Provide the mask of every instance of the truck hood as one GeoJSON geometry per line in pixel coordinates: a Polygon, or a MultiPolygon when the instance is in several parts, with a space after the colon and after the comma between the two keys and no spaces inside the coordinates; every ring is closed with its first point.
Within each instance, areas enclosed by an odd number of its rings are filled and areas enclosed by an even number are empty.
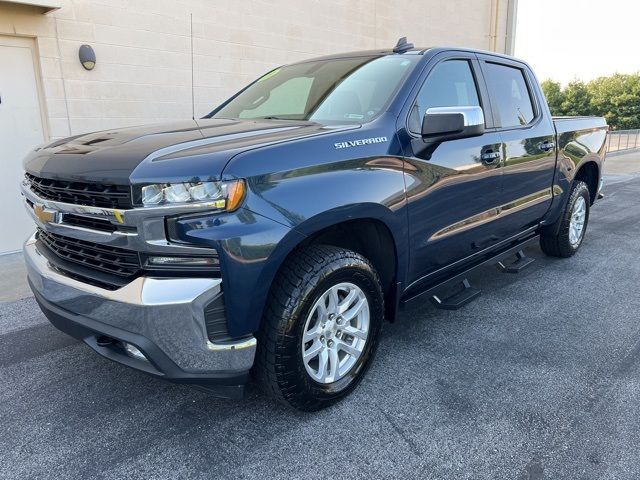
{"type": "Polygon", "coordinates": [[[203,181],[220,179],[227,163],[238,153],[263,146],[357,127],[327,127],[313,122],[270,120],[199,119],[164,124],[117,129],[81,135],[53,142],[37,149],[25,159],[24,165],[26,172],[46,178],[118,184],[182,181],[203,181]]]}

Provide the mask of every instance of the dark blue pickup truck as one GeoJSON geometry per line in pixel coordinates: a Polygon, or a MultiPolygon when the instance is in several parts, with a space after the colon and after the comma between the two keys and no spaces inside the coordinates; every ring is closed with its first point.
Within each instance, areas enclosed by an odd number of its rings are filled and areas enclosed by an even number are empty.
{"type": "Polygon", "coordinates": [[[536,241],[547,255],[571,257],[583,243],[590,208],[599,197],[608,126],[602,118],[552,118],[535,76],[525,63],[503,55],[455,48],[417,49],[403,39],[391,50],[349,53],[310,60],[273,69],[201,119],[84,134],[47,144],[27,155],[22,190],[25,204],[37,224],[37,232],[24,244],[29,282],[44,313],[57,328],[80,339],[107,358],[164,379],[196,385],[222,396],[241,396],[252,376],[267,394],[302,410],[317,410],[353,391],[372,360],[384,318],[393,322],[403,305],[418,298],[429,298],[440,308],[457,309],[480,294],[466,278],[471,270],[493,262],[507,272],[518,272],[531,261],[522,249],[536,241]]]}

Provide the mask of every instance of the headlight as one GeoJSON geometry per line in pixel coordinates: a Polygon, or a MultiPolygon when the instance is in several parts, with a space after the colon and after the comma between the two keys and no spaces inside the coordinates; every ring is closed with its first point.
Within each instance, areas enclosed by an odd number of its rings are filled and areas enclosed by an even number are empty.
{"type": "Polygon", "coordinates": [[[141,187],[139,197],[143,206],[148,207],[163,205],[173,205],[194,203],[205,204],[219,210],[232,211],[238,208],[244,198],[246,191],[244,179],[221,182],[201,182],[145,185],[141,187]]]}

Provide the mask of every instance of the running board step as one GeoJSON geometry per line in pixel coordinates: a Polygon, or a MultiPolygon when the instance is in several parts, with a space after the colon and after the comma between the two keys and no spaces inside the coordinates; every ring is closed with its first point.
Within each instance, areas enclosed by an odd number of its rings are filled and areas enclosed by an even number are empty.
{"type": "MultiPolygon", "coordinates": [[[[438,308],[455,309],[459,308],[477,297],[481,292],[477,289],[472,287],[467,280],[471,274],[481,268],[494,265],[499,262],[504,264],[504,260],[516,255],[518,259],[514,263],[521,259],[519,253],[524,251],[525,247],[538,244],[540,239],[539,235],[533,235],[517,242],[516,244],[494,255],[486,257],[481,261],[473,265],[463,269],[451,277],[425,285],[423,289],[416,290],[407,295],[399,301],[399,305],[402,309],[409,304],[419,300],[429,298],[438,308]],[[442,299],[437,293],[447,290],[453,289],[461,284],[464,288],[460,292],[446,299],[442,299]]],[[[514,266],[513,264],[505,265],[505,268],[509,269],[513,268],[517,271],[521,271],[525,261],[514,266]]],[[[526,258],[528,265],[534,259],[526,258]]]]}
{"type": "Polygon", "coordinates": [[[437,295],[433,295],[431,299],[432,303],[438,308],[448,310],[458,310],[478,297],[481,293],[481,291],[471,286],[467,278],[462,281],[462,290],[452,296],[442,299],[437,295]]]}
{"type": "Polygon", "coordinates": [[[511,273],[515,274],[519,273],[526,268],[532,264],[535,260],[531,257],[527,257],[523,250],[518,250],[515,254],[517,258],[514,262],[510,264],[506,264],[502,261],[497,262],[496,264],[501,271],[505,273],[511,273]]]}

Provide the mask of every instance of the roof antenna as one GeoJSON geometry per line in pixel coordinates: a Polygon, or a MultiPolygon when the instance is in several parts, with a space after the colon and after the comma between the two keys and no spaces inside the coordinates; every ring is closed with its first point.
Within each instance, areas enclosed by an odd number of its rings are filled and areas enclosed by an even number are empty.
{"type": "Polygon", "coordinates": [[[403,53],[410,50],[414,48],[414,45],[411,43],[407,43],[407,37],[401,37],[398,41],[396,45],[393,50],[394,53],[403,53]]]}

